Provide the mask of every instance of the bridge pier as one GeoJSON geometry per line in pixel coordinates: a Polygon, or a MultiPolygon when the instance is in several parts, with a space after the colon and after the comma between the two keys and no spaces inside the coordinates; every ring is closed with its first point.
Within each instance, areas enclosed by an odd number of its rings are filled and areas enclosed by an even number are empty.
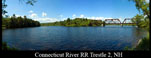
{"type": "Polygon", "coordinates": [[[120,25],[123,27],[123,26],[122,22],[120,25]]]}
{"type": "Polygon", "coordinates": [[[105,27],[105,23],[106,25],[105,21],[103,21],[102,26],[105,27]]]}
{"type": "Polygon", "coordinates": [[[101,26],[105,27],[105,24],[101,24],[101,26]]]}

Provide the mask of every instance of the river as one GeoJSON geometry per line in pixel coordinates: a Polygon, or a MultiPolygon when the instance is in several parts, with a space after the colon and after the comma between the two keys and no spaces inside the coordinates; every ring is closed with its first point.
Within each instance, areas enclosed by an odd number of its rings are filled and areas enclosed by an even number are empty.
{"type": "Polygon", "coordinates": [[[7,29],[2,31],[2,41],[7,42],[7,43],[10,47],[14,47],[20,50],[123,50],[126,46],[131,47],[135,46],[137,44],[138,40],[146,36],[146,31],[142,29],[138,28],[134,26],[126,26],[120,27],[122,26],[118,26],[110,25],[112,26],[98,27],[73,27],[55,26],[43,26],[39,27],[23,28],[11,29],[7,29]]]}

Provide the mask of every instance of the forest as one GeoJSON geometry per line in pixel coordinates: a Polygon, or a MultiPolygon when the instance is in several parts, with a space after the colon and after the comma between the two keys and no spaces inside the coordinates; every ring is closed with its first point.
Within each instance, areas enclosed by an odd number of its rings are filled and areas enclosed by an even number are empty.
{"type": "Polygon", "coordinates": [[[101,25],[106,23],[101,20],[95,20],[84,18],[77,18],[73,19],[67,18],[67,20],[57,22],[49,23],[41,23],[41,26],[63,26],[74,27],[87,26],[103,26],[101,25]]]}
{"type": "Polygon", "coordinates": [[[14,13],[13,16],[11,18],[7,17],[2,17],[2,28],[4,29],[8,28],[6,29],[11,28],[20,28],[29,27],[33,27],[40,26],[40,23],[37,21],[35,21],[26,17],[26,16],[23,17],[19,16],[21,17],[16,17],[14,13]]]}
{"type": "Polygon", "coordinates": [[[148,3],[144,0],[128,0],[136,3],[135,4],[135,5],[137,9],[139,12],[139,14],[135,14],[137,15],[132,18],[135,20],[131,21],[137,24],[135,25],[139,27],[137,28],[142,28],[146,29],[147,33],[146,37],[143,38],[139,40],[138,45],[136,47],[130,48],[126,47],[125,50],[148,50],[149,52],[150,48],[149,49],[150,45],[149,42],[150,44],[150,38],[149,33],[150,35],[149,30],[150,32],[150,26],[149,28],[150,24],[149,26],[150,22],[150,14],[149,7],[149,3],[148,3]]]}

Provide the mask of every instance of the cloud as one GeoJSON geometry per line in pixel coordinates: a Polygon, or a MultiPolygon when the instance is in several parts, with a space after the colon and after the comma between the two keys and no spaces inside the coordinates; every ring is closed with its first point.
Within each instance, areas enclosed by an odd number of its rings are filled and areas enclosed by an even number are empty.
{"type": "Polygon", "coordinates": [[[82,14],[81,13],[80,18],[84,18],[84,15],[82,14]]]}
{"type": "Polygon", "coordinates": [[[11,18],[11,16],[10,16],[6,13],[7,14],[2,14],[3,17],[6,17],[11,18]]]}
{"type": "Polygon", "coordinates": [[[29,13],[33,13],[32,9],[31,11],[30,9],[29,13]]]}
{"type": "MultiPolygon", "coordinates": [[[[15,14],[16,17],[22,17],[23,18],[25,16],[21,15],[15,14]]],[[[14,16],[8,16],[10,18],[14,16]]]]}
{"type": "Polygon", "coordinates": [[[144,0],[148,3],[151,1],[149,0],[144,0]]]}
{"type": "Polygon", "coordinates": [[[66,18],[61,19],[61,21],[67,20],[67,16],[66,18]]]}
{"type": "Polygon", "coordinates": [[[19,16],[24,17],[23,15],[22,15],[14,15],[17,17],[21,17],[19,16]]]}
{"type": "MultiPolygon", "coordinates": [[[[47,23],[52,22],[61,21],[56,18],[45,17],[47,16],[47,13],[43,12],[42,13],[42,17],[38,17],[38,14],[37,13],[33,13],[35,12],[31,10],[30,9],[29,14],[30,12],[29,17],[36,21],[39,21],[41,23],[47,23]]],[[[63,15],[60,15],[60,17],[63,17],[63,15]]]]}
{"type": "Polygon", "coordinates": [[[44,23],[53,22],[60,21],[58,19],[54,18],[50,18],[46,17],[48,18],[35,18],[34,20],[41,22],[39,23],[44,23]]]}
{"type": "Polygon", "coordinates": [[[94,16],[90,17],[86,17],[86,18],[94,20],[103,20],[104,21],[106,19],[113,19],[110,17],[97,17],[94,16]]]}
{"type": "Polygon", "coordinates": [[[114,18],[108,17],[94,17],[96,16],[87,17],[82,14],[81,14],[79,18],[85,18],[95,20],[103,20],[104,21],[106,19],[112,19],[114,18]]]}
{"type": "MultiPolygon", "coordinates": [[[[103,20],[104,21],[106,19],[112,19],[114,18],[108,17],[97,17],[93,16],[87,17],[85,15],[81,14],[78,18],[85,18],[95,20],[103,20]]],[[[72,19],[76,18],[76,14],[73,14],[72,17],[72,19]]]]}
{"type": "Polygon", "coordinates": [[[43,12],[42,13],[42,17],[48,16],[47,15],[47,13],[43,12]]]}
{"type": "Polygon", "coordinates": [[[63,16],[64,15],[60,15],[61,19],[63,16]]]}
{"type": "Polygon", "coordinates": [[[31,18],[37,18],[39,16],[31,10],[28,12],[30,13],[29,16],[31,18]]]}
{"type": "MultiPolygon", "coordinates": [[[[48,13],[42,12],[42,17],[40,19],[40,16],[39,18],[37,14],[32,11],[28,11],[32,14],[29,15],[32,19],[40,22],[41,23],[54,22],[59,21],[63,21],[67,19],[69,17],[63,17],[63,15],[59,15],[60,19],[56,18],[44,17],[48,15],[46,14],[48,13]]],[[[78,17],[81,18],[85,18],[95,20],[100,20],[104,21],[106,19],[113,19],[115,18],[109,17],[100,17],[102,16],[97,17],[93,16],[87,17],[82,14],[78,17]]],[[[78,18],[76,14],[73,14],[72,17],[72,19],[77,18],[78,18]]],[[[120,19],[122,21],[123,20],[120,16],[120,18],[117,19],[120,19]]]]}
{"type": "MultiPolygon", "coordinates": [[[[53,22],[60,21],[56,18],[54,18],[44,17],[48,15],[46,14],[48,13],[42,12],[42,17],[38,17],[38,14],[34,13],[31,9],[29,12],[29,14],[30,12],[29,17],[36,21],[40,21],[38,22],[43,23],[53,22]]],[[[62,16],[63,16],[63,15],[62,14],[62,16]]]]}
{"type": "Polygon", "coordinates": [[[31,18],[37,18],[39,16],[35,13],[33,13],[29,15],[31,18]]]}
{"type": "Polygon", "coordinates": [[[74,14],[73,13],[72,18],[75,18],[76,16],[76,14],[74,14]]]}

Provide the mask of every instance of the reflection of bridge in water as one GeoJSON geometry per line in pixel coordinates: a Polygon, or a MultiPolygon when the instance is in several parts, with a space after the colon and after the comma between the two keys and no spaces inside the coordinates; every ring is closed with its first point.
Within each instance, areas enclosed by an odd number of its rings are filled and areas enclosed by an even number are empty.
{"type": "Polygon", "coordinates": [[[122,27],[123,25],[124,24],[134,24],[136,23],[126,22],[128,20],[133,20],[130,18],[125,18],[123,22],[122,22],[118,19],[105,19],[104,22],[106,22],[102,25],[105,26],[106,24],[120,24],[122,27]],[[107,22],[108,22],[109,23],[107,23],[107,22]]]}

